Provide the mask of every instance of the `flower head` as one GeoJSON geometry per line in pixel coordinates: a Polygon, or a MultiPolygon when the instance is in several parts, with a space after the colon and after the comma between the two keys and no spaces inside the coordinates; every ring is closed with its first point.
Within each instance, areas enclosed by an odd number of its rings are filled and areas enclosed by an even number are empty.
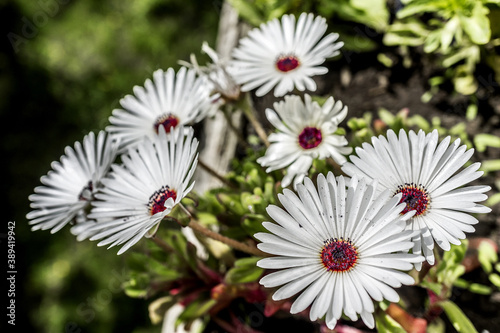
{"type": "Polygon", "coordinates": [[[153,73],[153,80],[147,79],[143,87],[134,86],[134,95],[128,95],[119,101],[123,109],[115,109],[109,119],[111,125],[105,129],[121,140],[121,147],[123,152],[130,145],[134,145],[146,137],[153,138],[158,132],[161,126],[169,133],[172,127],[174,130],[200,121],[213,111],[216,106],[213,102],[218,96],[211,96],[211,86],[205,78],[197,77],[195,70],[183,67],[176,73],[171,67],[165,72],[160,69],[153,73]]]}
{"type": "Polygon", "coordinates": [[[317,102],[313,102],[310,96],[306,94],[303,101],[299,96],[291,95],[285,96],[284,100],[274,104],[275,111],[267,108],[266,115],[271,124],[275,126],[279,133],[270,134],[269,139],[271,143],[265,155],[257,160],[258,163],[267,168],[267,172],[286,167],[287,173],[282,182],[282,186],[286,188],[294,179],[294,184],[301,182],[311,166],[314,158],[324,159],[330,157],[340,164],[344,163],[346,159],[343,155],[348,154],[352,151],[351,147],[346,147],[347,143],[345,137],[334,134],[338,125],[347,115],[347,108],[339,101],[335,102],[331,96],[321,107],[317,102]]]}
{"type": "Polygon", "coordinates": [[[348,175],[376,179],[381,190],[389,190],[391,195],[401,195],[401,202],[406,204],[404,212],[413,210],[416,214],[408,222],[407,229],[419,230],[420,234],[413,239],[415,243],[413,253],[423,253],[429,263],[434,264],[433,246],[435,241],[444,250],[450,250],[450,243],[458,245],[466,236],[464,232],[474,232],[473,225],[479,221],[468,213],[486,213],[492,209],[476,203],[488,199],[484,192],[490,190],[489,186],[462,186],[480,177],[484,173],[478,170],[480,163],[475,163],[460,172],[456,172],[472,157],[473,149],[467,150],[465,145],[460,146],[460,138],[450,144],[451,137],[447,137],[438,145],[438,131],[427,134],[420,130],[417,134],[411,130],[408,136],[404,130],[399,131],[399,137],[390,129],[386,138],[382,136],[372,138],[372,145],[365,143],[362,147],[356,149],[357,156],[350,156],[351,163],[345,163],[341,169],[348,175]]]}
{"type": "Polygon", "coordinates": [[[211,59],[213,61],[206,66],[200,66],[197,61],[195,56],[191,54],[191,63],[187,63],[183,61],[178,62],[196,70],[199,76],[204,77],[212,85],[214,94],[218,94],[222,99],[221,104],[225,101],[237,101],[240,97],[241,92],[240,89],[240,85],[236,84],[233,78],[228,71],[228,62],[220,58],[216,51],[211,48],[205,41],[202,45],[202,52],[206,53],[211,59]]]}
{"type": "Polygon", "coordinates": [[[32,230],[44,230],[51,229],[51,233],[57,232],[76,217],[83,223],[86,219],[86,210],[101,184],[101,178],[105,176],[116,156],[118,143],[101,130],[96,139],[95,133],[91,132],[83,138],[83,144],[76,142],[73,148],[66,146],[64,154],[60,160],[52,163],[52,170],[40,179],[43,185],[35,188],[35,193],[29,196],[33,210],[26,215],[30,225],[33,225],[32,230]]]}
{"type": "Polygon", "coordinates": [[[316,91],[316,84],[312,78],[313,76],[327,74],[327,68],[320,66],[326,59],[339,54],[339,49],[343,46],[342,42],[334,43],[340,35],[331,33],[324,37],[327,27],[326,20],[320,16],[316,17],[312,14],[302,13],[297,21],[294,15],[284,15],[281,20],[275,19],[260,26],[250,31],[247,37],[240,40],[240,45],[233,51],[232,74],[238,84],[242,84],[242,91],[248,91],[257,88],[256,95],[263,96],[275,87],[274,94],[277,98],[296,88],[300,91],[309,90],[316,91]]]}
{"type": "Polygon", "coordinates": [[[78,240],[89,238],[93,240],[102,239],[98,246],[107,245],[112,246],[124,244],[118,253],[122,253],[136,243],[151,230],[154,232],[161,221],[192,189],[194,184],[191,180],[197,163],[197,156],[196,152],[198,141],[193,136],[192,128],[182,128],[174,135],[168,135],[164,129],[160,127],[159,135],[151,139],[146,139],[134,148],[130,148],[127,154],[122,156],[123,165],[113,164],[111,174],[102,180],[104,186],[96,196],[97,200],[93,202],[93,207],[89,216],[97,221],[87,225],[83,228],[72,229],[72,232],[78,235],[78,240]]]}
{"type": "Polygon", "coordinates": [[[385,299],[396,303],[400,297],[393,289],[405,284],[411,284],[415,281],[405,271],[412,269],[414,263],[423,261],[423,257],[408,253],[413,244],[410,240],[417,232],[405,230],[406,221],[414,212],[401,215],[404,205],[399,203],[401,194],[391,199],[387,196],[376,196],[376,184],[371,184],[352,178],[347,190],[343,176],[336,180],[331,172],[326,176],[318,175],[317,188],[307,176],[302,184],[297,185],[298,196],[287,188],[278,197],[284,209],[272,205],[267,208],[268,215],[278,223],[264,222],[263,226],[271,233],[258,233],[254,236],[260,240],[259,249],[276,256],[263,259],[256,264],[260,267],[279,270],[263,277],[259,282],[266,287],[280,287],[272,296],[274,300],[282,300],[301,293],[292,304],[291,313],[301,312],[311,305],[309,314],[311,321],[326,316],[326,324],[332,330],[343,313],[353,320],[358,320],[358,313],[367,326],[374,328],[374,307],[372,299],[379,301],[385,299]]]}

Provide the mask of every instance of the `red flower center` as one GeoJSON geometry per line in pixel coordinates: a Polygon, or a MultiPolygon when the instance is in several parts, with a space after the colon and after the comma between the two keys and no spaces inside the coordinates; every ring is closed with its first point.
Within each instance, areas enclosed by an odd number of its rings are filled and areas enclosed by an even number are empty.
{"type": "Polygon", "coordinates": [[[349,271],[356,264],[358,257],[357,250],[348,238],[348,240],[334,238],[326,241],[320,255],[321,255],[322,262],[325,267],[328,271],[338,272],[342,272],[349,271]]]}
{"type": "Polygon", "coordinates": [[[299,138],[299,143],[301,147],[305,149],[309,149],[317,147],[322,141],[322,135],[320,130],[316,128],[312,127],[307,127],[300,133],[299,138]]]}
{"type": "Polygon", "coordinates": [[[295,56],[291,55],[287,56],[280,56],[276,61],[276,66],[280,72],[287,72],[296,69],[300,64],[299,60],[295,56]]]}
{"type": "Polygon", "coordinates": [[[160,125],[164,127],[166,132],[169,133],[171,129],[171,127],[175,128],[178,124],[179,123],[179,119],[174,115],[170,113],[169,113],[159,117],[155,122],[154,127],[156,132],[158,133],[158,129],[160,125]]]}
{"type": "Polygon", "coordinates": [[[412,183],[411,184],[405,183],[407,184],[398,186],[398,189],[395,194],[402,193],[402,197],[399,203],[406,203],[406,207],[404,209],[400,214],[404,214],[414,209],[417,213],[413,216],[418,216],[423,214],[426,212],[428,204],[430,200],[426,190],[423,186],[419,185],[418,186],[412,183]]]}
{"type": "Polygon", "coordinates": [[[150,214],[154,215],[160,212],[162,212],[167,208],[164,206],[167,199],[171,198],[175,201],[177,196],[176,191],[169,188],[169,186],[164,186],[159,190],[157,191],[150,197],[148,205],[150,214]]]}

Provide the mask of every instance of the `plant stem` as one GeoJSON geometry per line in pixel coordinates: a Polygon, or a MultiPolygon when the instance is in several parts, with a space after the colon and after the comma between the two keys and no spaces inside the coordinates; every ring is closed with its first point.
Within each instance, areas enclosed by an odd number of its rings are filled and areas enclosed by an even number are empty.
{"type": "Polygon", "coordinates": [[[342,175],[346,175],[345,174],[341,169],[340,165],[336,162],[331,157],[327,157],[329,158],[326,158],[326,162],[331,166],[332,166],[334,170],[334,174],[342,175]]]}
{"type": "Polygon", "coordinates": [[[209,166],[202,161],[203,160],[198,159],[198,165],[202,168],[208,173],[219,180],[224,184],[229,187],[233,189],[234,189],[238,188],[232,183],[214,170],[209,166]]]}
{"type": "Polygon", "coordinates": [[[269,256],[269,255],[261,251],[257,248],[241,242],[235,240],[222,235],[207,228],[203,226],[196,220],[192,219],[189,223],[188,226],[194,230],[204,235],[205,236],[221,242],[235,249],[255,256],[264,257],[269,256]]]}
{"type": "Polygon", "coordinates": [[[434,246],[433,251],[435,259],[435,263],[434,265],[438,266],[441,261],[441,259],[442,259],[438,249],[437,246],[434,246]]]}
{"type": "Polygon", "coordinates": [[[206,276],[200,271],[199,267],[193,267],[186,258],[174,248],[167,244],[163,239],[159,238],[158,238],[156,234],[149,238],[153,241],[153,242],[167,253],[172,253],[176,254],[178,258],[188,266],[189,266],[194,273],[202,280],[204,281],[208,281],[206,276]]]}
{"type": "Polygon", "coordinates": [[[155,235],[154,235],[149,238],[149,239],[153,240],[152,241],[166,252],[169,253],[176,253],[175,249],[173,248],[164,241],[163,239],[159,238],[155,235]]]}
{"type": "Polygon", "coordinates": [[[255,256],[263,257],[267,257],[270,255],[264,252],[263,252],[256,247],[238,241],[228,237],[222,235],[216,232],[209,229],[198,222],[187,209],[184,205],[180,204],[179,203],[179,207],[184,211],[186,215],[190,217],[190,221],[187,226],[192,228],[195,231],[205,236],[221,242],[227,245],[232,248],[255,256]]]}
{"type": "Polygon", "coordinates": [[[429,272],[432,267],[426,260],[422,265],[422,267],[421,269],[418,273],[418,279],[415,279],[415,285],[417,285],[421,283],[429,272]]]}
{"type": "Polygon", "coordinates": [[[257,134],[266,146],[269,147],[270,143],[269,143],[267,135],[261,124],[257,119],[254,112],[254,108],[252,106],[249,93],[248,92],[238,105],[242,110],[245,115],[251,124],[254,128],[257,134]]]}

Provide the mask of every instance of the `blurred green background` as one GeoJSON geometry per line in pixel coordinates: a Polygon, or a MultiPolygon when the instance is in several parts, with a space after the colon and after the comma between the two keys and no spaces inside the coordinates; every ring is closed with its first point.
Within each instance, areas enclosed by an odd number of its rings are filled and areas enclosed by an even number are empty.
{"type": "MultiPolygon", "coordinates": [[[[49,171],[51,162],[59,159],[65,146],[72,145],[90,131],[97,131],[103,129],[112,110],[119,106],[119,99],[131,92],[134,85],[142,85],[155,69],[173,67],[178,70],[178,59],[188,60],[191,52],[199,55],[202,41],[214,45],[222,0],[207,1],[201,0],[36,0],[0,1],[0,21],[4,35],[0,53],[0,91],[2,166],[2,222],[4,226],[0,232],[6,234],[8,221],[16,221],[16,331],[55,332],[158,332],[161,328],[152,326],[148,316],[147,301],[126,297],[119,287],[126,277],[124,258],[116,256],[116,251],[97,247],[94,242],[77,243],[67,227],[53,235],[46,231],[31,232],[25,216],[29,209],[28,197],[39,183],[40,177],[49,171]]],[[[1,238],[2,252],[7,253],[5,238],[1,238]]],[[[7,327],[4,314],[0,327],[7,327]]]]}

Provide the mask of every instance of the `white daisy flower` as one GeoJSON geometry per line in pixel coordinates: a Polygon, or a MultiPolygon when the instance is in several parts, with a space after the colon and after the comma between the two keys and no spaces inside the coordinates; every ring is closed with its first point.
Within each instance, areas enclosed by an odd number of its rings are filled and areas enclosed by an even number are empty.
{"type": "Polygon", "coordinates": [[[202,45],[202,52],[206,53],[211,59],[213,61],[206,66],[200,66],[197,61],[195,56],[191,54],[191,64],[180,60],[180,64],[187,66],[196,70],[199,76],[204,77],[212,84],[213,92],[220,95],[224,101],[235,101],[239,100],[241,92],[240,89],[240,85],[236,84],[233,78],[228,71],[228,62],[220,58],[216,51],[211,48],[205,41],[202,45]]]}
{"type": "Polygon", "coordinates": [[[287,187],[294,179],[294,185],[302,181],[312,164],[314,158],[324,159],[331,157],[341,166],[347,159],[342,155],[351,153],[352,149],[346,146],[348,142],[345,137],[334,134],[339,124],[347,115],[347,108],[339,101],[335,102],[333,97],[328,98],[321,108],[317,102],[313,102],[310,96],[305,94],[304,98],[305,104],[299,96],[291,95],[285,96],[283,101],[273,103],[276,112],[270,109],[266,110],[267,119],[279,131],[269,136],[270,145],[267,150],[265,155],[256,161],[264,167],[268,167],[265,172],[269,172],[286,167],[288,171],[282,181],[282,187],[287,187]]]}
{"type": "Polygon", "coordinates": [[[406,204],[405,212],[415,210],[415,216],[408,222],[407,229],[421,231],[413,240],[415,244],[412,252],[418,254],[422,253],[430,264],[434,264],[434,240],[444,250],[450,250],[450,243],[458,245],[466,236],[464,232],[474,232],[474,225],[479,221],[468,213],[487,213],[492,209],[476,203],[488,199],[484,192],[491,190],[489,186],[462,186],[480,177],[484,173],[478,170],[480,163],[475,163],[458,173],[457,172],[473,155],[474,149],[467,150],[465,145],[460,146],[460,139],[455,140],[450,146],[451,137],[447,137],[438,145],[438,134],[437,129],[426,135],[421,129],[417,134],[411,130],[408,137],[404,130],[400,130],[399,137],[390,129],[386,138],[382,136],[372,138],[372,145],[365,142],[361,148],[356,148],[357,156],[350,156],[351,163],[343,164],[342,170],[348,175],[376,179],[379,183],[380,190],[389,190],[391,195],[402,194],[401,202],[406,204]]]}
{"type": "Polygon", "coordinates": [[[51,166],[52,170],[46,175],[40,178],[43,185],[34,189],[35,194],[29,196],[33,210],[26,216],[33,230],[44,230],[51,229],[51,233],[57,232],[76,217],[82,221],[86,220],[86,209],[94,198],[95,193],[100,185],[101,178],[105,176],[116,156],[118,147],[118,143],[109,136],[105,137],[107,132],[101,131],[96,138],[95,134],[91,132],[83,138],[83,144],[77,141],[72,149],[69,145],[65,149],[65,154],[60,158],[60,162],[54,161],[51,166]]]}
{"type": "Polygon", "coordinates": [[[232,68],[231,73],[238,84],[242,84],[242,91],[248,91],[257,88],[256,95],[263,96],[275,87],[274,96],[278,97],[282,96],[296,88],[300,91],[309,90],[314,92],[317,88],[312,76],[327,74],[327,68],[320,66],[326,59],[339,54],[339,50],[343,45],[342,41],[335,43],[339,36],[336,32],[324,36],[327,29],[326,19],[312,14],[302,13],[297,21],[294,15],[285,15],[281,18],[281,22],[277,19],[268,22],[250,31],[247,37],[240,40],[240,44],[233,52],[232,68]]]}
{"type": "Polygon", "coordinates": [[[214,102],[219,96],[210,96],[212,88],[205,78],[197,77],[195,70],[182,67],[177,73],[170,67],[166,72],[160,69],[153,73],[153,80],[147,79],[143,87],[135,86],[133,90],[135,95],[128,95],[121,99],[120,103],[123,109],[115,109],[109,119],[111,125],[106,127],[106,130],[121,139],[121,149],[125,149],[130,145],[135,145],[145,137],[151,138],[157,134],[159,127],[164,127],[167,132],[172,128],[187,126],[200,121],[206,117],[209,113],[213,113],[214,102]]]}
{"type": "Polygon", "coordinates": [[[262,259],[256,264],[261,268],[280,270],[263,277],[260,281],[263,286],[272,288],[280,286],[271,297],[275,300],[281,300],[300,294],[293,303],[290,310],[292,314],[301,312],[311,305],[309,315],[312,321],[326,316],[325,320],[328,328],[333,329],[343,313],[353,321],[358,320],[358,313],[368,327],[374,328],[374,305],[372,300],[398,302],[400,297],[393,288],[414,283],[414,279],[405,272],[413,268],[414,263],[423,261],[424,257],[408,253],[413,244],[410,240],[417,232],[404,229],[408,218],[414,213],[399,214],[406,207],[399,203],[401,195],[392,198],[376,195],[376,184],[366,184],[365,180],[358,181],[352,177],[347,190],[344,177],[339,177],[337,182],[331,172],[326,176],[319,174],[316,187],[309,178],[305,178],[304,184],[297,184],[298,195],[287,189],[277,197],[285,209],[272,205],[267,208],[268,215],[278,223],[264,222],[263,226],[272,233],[258,233],[254,236],[263,242],[257,245],[260,250],[277,256],[262,259]]]}
{"type": "Polygon", "coordinates": [[[192,189],[194,184],[191,180],[197,164],[197,155],[196,150],[199,142],[193,136],[192,128],[180,128],[175,135],[167,135],[163,127],[159,127],[159,136],[150,139],[146,139],[134,148],[129,149],[128,153],[122,156],[123,165],[113,164],[111,175],[102,180],[104,187],[96,195],[89,217],[95,219],[95,223],[84,230],[76,230],[79,240],[87,238],[91,240],[101,240],[97,246],[109,245],[109,247],[124,244],[117,254],[122,254],[149,232],[153,234],[161,221],[192,189]]]}

